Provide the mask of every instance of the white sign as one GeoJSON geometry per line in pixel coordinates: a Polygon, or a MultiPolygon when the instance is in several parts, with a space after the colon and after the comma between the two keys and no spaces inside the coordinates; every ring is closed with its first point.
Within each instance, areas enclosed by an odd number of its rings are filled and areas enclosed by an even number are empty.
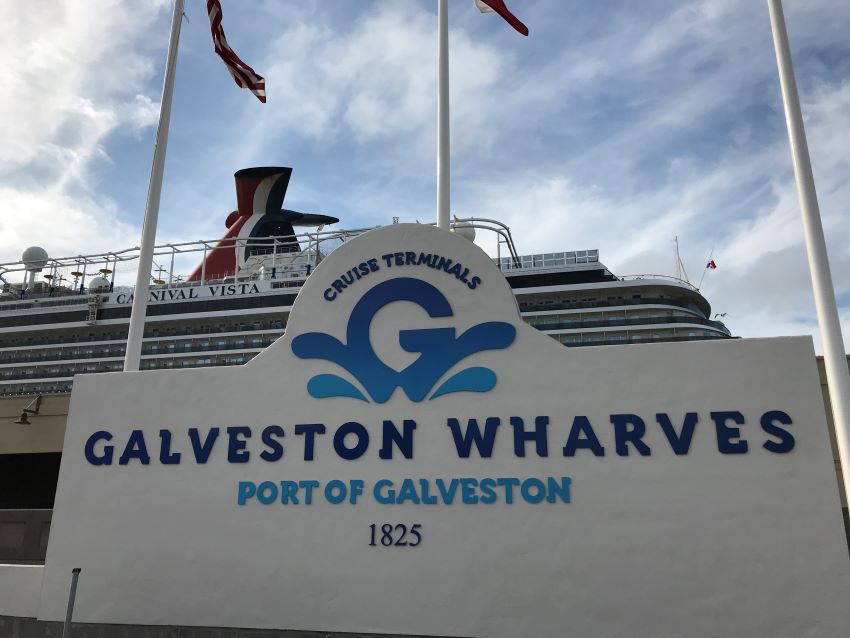
{"type": "Polygon", "coordinates": [[[521,321],[514,296],[497,267],[474,245],[448,232],[416,225],[395,225],[362,235],[331,254],[311,276],[295,301],[285,335],[244,367],[85,375],[75,379],[39,614],[43,620],[64,619],[70,569],[82,567],[75,617],[80,622],[214,626],[485,637],[548,636],[838,636],[847,633],[850,568],[814,355],[809,337],[567,349],[521,321]]]}

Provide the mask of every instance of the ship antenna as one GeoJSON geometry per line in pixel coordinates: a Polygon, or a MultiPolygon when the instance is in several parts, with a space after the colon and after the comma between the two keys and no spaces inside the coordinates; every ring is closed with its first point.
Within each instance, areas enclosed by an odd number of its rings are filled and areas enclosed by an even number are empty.
{"type": "Polygon", "coordinates": [[[683,280],[690,284],[689,279],[680,256],[678,239],[678,235],[674,237],[675,252],[675,256],[677,279],[683,280]]]}
{"type": "Polygon", "coordinates": [[[674,259],[676,271],[676,278],[681,280],[681,271],[679,255],[678,242],[678,237],[674,235],[674,259]]]}

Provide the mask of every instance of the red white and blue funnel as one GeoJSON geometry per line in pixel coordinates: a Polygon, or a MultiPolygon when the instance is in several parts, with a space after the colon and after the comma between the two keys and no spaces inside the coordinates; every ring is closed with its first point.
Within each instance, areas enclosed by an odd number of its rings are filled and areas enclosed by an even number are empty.
{"type": "Polygon", "coordinates": [[[239,270],[244,267],[253,253],[271,247],[268,242],[241,241],[237,251],[235,239],[261,239],[271,237],[284,237],[277,242],[277,252],[298,252],[300,247],[295,236],[294,226],[316,226],[338,222],[338,218],[317,214],[307,214],[281,208],[285,197],[292,171],[290,167],[258,167],[239,170],[235,174],[237,209],[228,215],[225,222],[227,232],[206,257],[206,266],[199,265],[187,280],[196,281],[201,279],[202,271],[205,279],[220,279],[238,274],[239,270]]]}

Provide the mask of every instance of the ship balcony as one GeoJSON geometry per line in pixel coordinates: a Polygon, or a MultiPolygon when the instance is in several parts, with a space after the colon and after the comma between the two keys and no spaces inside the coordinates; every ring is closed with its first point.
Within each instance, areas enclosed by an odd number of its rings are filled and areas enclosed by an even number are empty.
{"type": "Polygon", "coordinates": [[[640,297],[638,298],[625,298],[613,300],[602,299],[590,301],[572,300],[565,301],[533,303],[526,301],[519,302],[521,312],[560,310],[579,310],[613,308],[636,306],[666,306],[685,309],[703,314],[701,309],[695,304],[670,298],[658,297],[640,297]]]}
{"type": "MultiPolygon", "coordinates": [[[[212,351],[265,348],[272,343],[282,334],[284,330],[274,330],[244,335],[222,334],[205,338],[190,340],[178,337],[167,337],[143,342],[142,355],[185,354],[212,351]]],[[[66,362],[123,358],[125,353],[125,340],[114,342],[106,342],[104,346],[82,348],[75,344],[69,344],[65,347],[31,351],[27,352],[13,351],[0,355],[0,368],[18,365],[35,365],[40,366],[66,362]]]]}
{"type": "Polygon", "coordinates": [[[718,336],[731,337],[731,333],[723,323],[695,316],[681,315],[658,317],[639,317],[588,319],[566,315],[551,315],[536,317],[523,317],[529,324],[542,331],[549,332],[554,330],[563,331],[579,331],[591,329],[602,329],[614,327],[632,327],[668,325],[678,327],[695,326],[708,328],[718,333],[718,336]]]}
{"type": "Polygon", "coordinates": [[[701,335],[695,334],[691,331],[687,334],[678,334],[674,332],[655,334],[651,332],[642,331],[640,332],[614,335],[602,332],[594,333],[546,333],[563,345],[569,347],[577,347],[653,343],[663,343],[686,342],[716,340],[723,337],[719,335],[701,335]]]}
{"type": "MultiPolygon", "coordinates": [[[[184,324],[172,326],[156,325],[146,327],[144,334],[144,342],[155,340],[161,341],[189,336],[200,336],[209,338],[231,336],[235,333],[248,333],[252,334],[269,333],[282,334],[285,323],[283,319],[272,319],[233,323],[204,323],[184,324]]],[[[15,351],[25,348],[34,352],[39,350],[51,348],[56,349],[82,345],[99,347],[125,343],[127,338],[127,329],[104,330],[99,326],[97,332],[48,334],[40,337],[27,336],[3,340],[0,352],[0,360],[3,353],[15,351]]]]}
{"type": "MultiPolygon", "coordinates": [[[[123,352],[118,356],[90,358],[80,358],[64,361],[18,364],[7,366],[0,368],[0,384],[22,380],[66,377],[77,374],[118,371],[123,368],[123,352]]],[[[142,368],[147,369],[163,367],[199,367],[168,364],[159,365],[155,364],[144,365],[151,361],[190,361],[197,358],[209,358],[209,354],[222,355],[237,355],[248,354],[252,357],[263,350],[268,344],[251,345],[215,344],[207,348],[199,348],[158,352],[150,352],[142,355],[142,368]]],[[[198,365],[223,365],[210,363],[198,365]]]]}

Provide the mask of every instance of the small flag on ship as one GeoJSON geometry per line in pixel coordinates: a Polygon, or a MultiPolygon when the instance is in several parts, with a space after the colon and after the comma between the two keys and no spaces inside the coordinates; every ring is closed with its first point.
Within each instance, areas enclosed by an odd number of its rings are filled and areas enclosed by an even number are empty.
{"type": "Polygon", "coordinates": [[[222,25],[222,12],[220,0],[207,0],[207,6],[215,52],[220,56],[238,86],[249,89],[262,103],[266,103],[265,80],[239,58],[237,54],[232,50],[227,42],[222,25]]]}
{"type": "Polygon", "coordinates": [[[505,4],[504,0],[474,0],[475,6],[483,13],[490,12],[494,12],[498,14],[503,18],[515,29],[523,35],[528,36],[528,28],[515,16],[510,12],[505,4]]]}
{"type": "Polygon", "coordinates": [[[718,267],[713,259],[710,259],[706,266],[707,269],[715,269],[718,267]]]}

